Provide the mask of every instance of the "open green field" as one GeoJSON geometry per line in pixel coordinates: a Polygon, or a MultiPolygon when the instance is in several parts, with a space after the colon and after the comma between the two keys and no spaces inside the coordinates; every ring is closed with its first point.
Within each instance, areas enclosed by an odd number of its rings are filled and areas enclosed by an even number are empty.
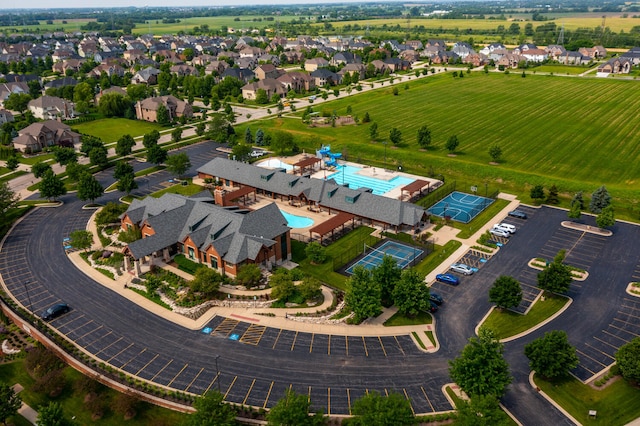
{"type": "MultiPolygon", "coordinates": [[[[351,106],[352,114],[362,118],[366,112],[378,126],[378,140],[372,143],[369,132],[372,123],[338,127],[309,127],[296,118],[284,118],[251,123],[254,133],[260,127],[266,130],[284,129],[292,132],[299,147],[310,151],[322,144],[330,144],[333,152],[342,152],[350,161],[362,161],[373,165],[393,167],[401,163],[406,171],[420,174],[441,173],[449,179],[457,179],[483,186],[484,181],[502,190],[520,195],[523,200],[529,201],[528,193],[532,185],[543,184],[546,188],[555,183],[562,192],[569,194],[581,190],[588,194],[604,183],[615,198],[619,198],[616,213],[636,206],[639,201],[640,178],[640,123],[634,115],[640,107],[640,97],[630,95],[638,90],[638,82],[607,79],[582,79],[548,76],[493,73],[471,73],[460,79],[444,73],[433,77],[417,80],[412,76],[405,76],[407,84],[400,83],[398,96],[393,96],[391,88],[386,87],[356,96],[340,98],[327,104],[316,106],[316,110],[345,115],[347,107],[351,106]],[[427,150],[419,150],[416,139],[418,128],[427,124],[432,134],[432,147],[427,150]],[[398,147],[383,144],[393,126],[402,131],[403,141],[398,147]],[[461,143],[455,157],[450,157],[444,146],[450,135],[457,135],[461,143]],[[500,165],[490,165],[489,147],[498,144],[503,152],[500,165]]],[[[239,126],[238,134],[244,134],[244,126],[239,126]]]]}
{"type": "MultiPolygon", "coordinates": [[[[602,26],[602,14],[589,13],[579,14],[575,13],[559,16],[545,15],[550,17],[550,20],[542,22],[531,22],[532,14],[515,15],[507,20],[487,19],[439,19],[422,17],[411,17],[410,27],[414,28],[422,26],[429,29],[442,28],[442,33],[461,32],[467,29],[480,30],[490,30],[502,25],[507,28],[514,22],[520,25],[522,32],[526,23],[532,23],[534,27],[553,22],[559,27],[564,25],[565,29],[573,31],[579,28],[593,28],[602,26]]],[[[338,31],[348,25],[358,25],[363,29],[367,27],[372,31],[383,26],[394,27],[398,25],[403,29],[407,29],[407,18],[383,18],[381,19],[370,19],[351,21],[332,22],[332,26],[338,31]]],[[[634,26],[640,25],[640,19],[630,18],[631,14],[625,19],[621,15],[613,16],[607,16],[605,26],[617,33],[623,30],[628,33],[634,26]]],[[[325,24],[312,24],[320,27],[325,24]]]]}
{"type": "Polygon", "coordinates": [[[109,143],[117,141],[122,135],[129,134],[134,137],[141,136],[154,130],[162,131],[164,128],[157,124],[139,120],[131,120],[123,118],[106,118],[74,125],[73,128],[79,132],[98,137],[105,143],[109,143]]]}
{"type": "Polygon", "coordinates": [[[585,425],[624,425],[640,416],[640,389],[623,380],[619,379],[602,389],[596,389],[582,383],[572,376],[563,380],[547,381],[535,374],[534,383],[539,387],[573,416],[576,420],[585,425]],[[597,418],[590,418],[588,414],[589,410],[597,410],[597,418]]]}
{"type": "Polygon", "coordinates": [[[544,65],[532,67],[526,70],[527,74],[532,73],[552,73],[555,75],[576,75],[581,74],[590,70],[597,68],[597,64],[592,65],[591,67],[587,66],[576,66],[556,64],[546,64],[544,65]]]}

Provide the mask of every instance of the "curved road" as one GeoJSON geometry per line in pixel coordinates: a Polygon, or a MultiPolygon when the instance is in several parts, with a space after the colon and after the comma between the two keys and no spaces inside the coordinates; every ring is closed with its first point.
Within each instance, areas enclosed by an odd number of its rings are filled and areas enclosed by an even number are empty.
{"type": "MultiPolygon", "coordinates": [[[[62,299],[73,307],[72,312],[51,322],[54,327],[101,360],[129,373],[172,389],[198,393],[218,387],[230,402],[269,408],[290,388],[309,395],[313,406],[331,414],[349,414],[351,402],[371,390],[400,392],[410,398],[416,414],[452,409],[440,390],[449,380],[447,360],[456,357],[488,309],[487,290],[497,275],[526,273],[526,260],[553,249],[555,242],[564,231],[558,223],[566,217],[566,212],[544,208],[534,213],[507,245],[473,277],[465,277],[461,286],[439,289],[448,300],[436,317],[441,350],[434,354],[425,354],[416,349],[407,336],[375,338],[316,335],[263,327],[251,323],[215,317],[211,321],[212,334],[187,330],[145,310],[94,282],[71,264],[64,251],[62,241],[71,231],[84,228],[91,212],[82,210],[74,195],[67,195],[63,207],[52,209],[40,208],[25,217],[7,237],[0,253],[0,272],[7,288],[19,302],[37,312],[62,299]],[[249,332],[259,335],[255,341],[241,341],[249,332]]],[[[503,401],[523,424],[572,424],[569,420],[537,394],[528,384],[529,365],[523,354],[523,345],[551,329],[567,329],[571,341],[584,351],[577,375],[594,369],[584,343],[613,322],[619,314],[618,306],[631,303],[621,290],[630,281],[638,264],[638,227],[619,223],[613,237],[602,241],[568,233],[564,244],[573,244],[568,258],[584,265],[591,275],[587,281],[573,286],[571,292],[574,302],[564,314],[537,332],[505,345],[505,354],[515,379],[503,401]],[[593,284],[599,282],[611,283],[602,289],[593,284]]],[[[213,144],[203,144],[187,148],[195,168],[212,157],[213,144]]],[[[148,177],[147,189],[167,177],[148,177]]],[[[103,184],[109,184],[109,173],[100,174],[103,184]]],[[[118,193],[103,196],[102,202],[117,198],[118,193]]]]}

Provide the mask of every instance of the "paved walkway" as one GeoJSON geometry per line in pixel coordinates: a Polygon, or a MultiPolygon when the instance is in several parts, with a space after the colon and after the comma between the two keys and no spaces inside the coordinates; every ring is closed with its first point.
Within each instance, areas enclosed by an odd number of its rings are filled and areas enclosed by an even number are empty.
{"type": "MultiPolygon", "coordinates": [[[[239,319],[267,326],[311,333],[368,336],[376,336],[410,334],[414,332],[433,331],[435,337],[435,324],[429,325],[388,327],[384,326],[384,322],[396,313],[396,308],[385,309],[380,316],[368,320],[357,326],[344,323],[333,324],[325,322],[319,323],[303,322],[296,319],[296,313],[313,313],[324,310],[332,304],[333,294],[328,288],[323,287],[324,302],[320,306],[308,308],[256,308],[245,302],[243,306],[227,306],[213,307],[197,319],[193,320],[164,308],[133,291],[126,288],[133,276],[127,272],[116,280],[111,279],[88,265],[80,256],[79,252],[68,254],[71,261],[86,274],[99,283],[142,307],[186,328],[197,330],[202,328],[216,315],[239,319]]],[[[475,245],[479,236],[492,226],[494,222],[501,220],[508,212],[516,207],[520,202],[513,196],[500,193],[499,197],[511,201],[497,216],[495,220],[490,221],[473,235],[465,240],[456,237],[460,230],[446,226],[432,233],[437,244],[443,244],[452,239],[460,241],[463,245],[454,252],[443,258],[441,265],[425,277],[425,282],[434,281],[436,274],[446,272],[450,264],[458,260],[471,246],[475,245]]],[[[259,295],[269,292],[269,290],[249,291],[223,287],[221,291],[238,295],[259,295]]],[[[90,220],[86,229],[95,234],[93,249],[99,249],[96,226],[94,221],[90,220]]],[[[190,278],[188,274],[173,267],[169,267],[174,273],[190,278]]]]}
{"type": "MultiPolygon", "coordinates": [[[[37,420],[38,414],[35,410],[26,404],[27,403],[22,402],[22,404],[17,413],[23,417],[32,424],[35,425],[37,424],[37,420]]],[[[25,388],[19,384],[15,384],[12,388],[17,395],[25,388]]]]}

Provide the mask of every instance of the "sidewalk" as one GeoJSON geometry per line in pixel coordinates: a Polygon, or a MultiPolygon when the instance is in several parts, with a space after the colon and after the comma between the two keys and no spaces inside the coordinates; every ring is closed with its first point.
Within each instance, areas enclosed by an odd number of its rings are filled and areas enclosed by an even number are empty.
{"type": "MultiPolygon", "coordinates": [[[[35,425],[37,424],[37,420],[38,414],[35,410],[23,402],[22,401],[22,406],[18,410],[18,414],[23,417],[32,424],[35,425]]],[[[15,384],[12,388],[17,395],[25,388],[19,384],[15,384]]]]}

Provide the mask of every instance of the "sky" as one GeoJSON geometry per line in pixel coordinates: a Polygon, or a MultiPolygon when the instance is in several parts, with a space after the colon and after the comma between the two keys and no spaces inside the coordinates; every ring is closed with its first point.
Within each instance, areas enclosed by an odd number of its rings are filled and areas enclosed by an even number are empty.
{"type": "Polygon", "coordinates": [[[154,6],[166,7],[185,6],[244,6],[260,4],[265,5],[308,4],[317,4],[361,2],[365,0],[323,0],[319,1],[315,0],[250,0],[246,1],[240,0],[182,0],[109,0],[105,1],[95,0],[24,0],[20,1],[14,0],[11,3],[7,2],[0,7],[2,9],[39,9],[62,8],[94,8],[99,9],[109,7],[128,7],[133,6],[137,7],[154,6]]]}

